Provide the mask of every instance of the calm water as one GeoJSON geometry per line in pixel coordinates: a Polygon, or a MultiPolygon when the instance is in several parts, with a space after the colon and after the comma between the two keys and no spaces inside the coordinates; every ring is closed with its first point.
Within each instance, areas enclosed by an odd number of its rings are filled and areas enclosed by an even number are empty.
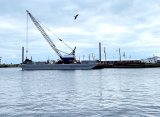
{"type": "Polygon", "coordinates": [[[72,117],[83,117],[87,116],[98,117],[136,117],[160,117],[160,68],[132,69],[112,69],[90,70],[85,71],[81,70],[69,71],[49,71],[23,71],[19,68],[0,68],[0,117],[6,117],[10,116],[21,117],[72,117]]]}

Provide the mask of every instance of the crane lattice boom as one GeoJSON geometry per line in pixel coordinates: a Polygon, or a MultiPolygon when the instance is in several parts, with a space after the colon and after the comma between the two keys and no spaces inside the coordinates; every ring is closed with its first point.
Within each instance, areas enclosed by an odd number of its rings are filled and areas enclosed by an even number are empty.
{"type": "Polygon", "coordinates": [[[45,31],[39,23],[32,15],[28,10],[26,11],[35,25],[40,32],[49,44],[53,50],[57,53],[60,58],[62,59],[62,55],[61,54],[55,45],[45,31]]]}
{"type": "MultiPolygon", "coordinates": [[[[71,63],[76,61],[75,56],[75,51],[76,47],[73,49],[71,53],[66,56],[62,56],[59,49],[57,49],[57,48],[50,38],[40,24],[32,15],[28,10],[26,10],[27,14],[28,14],[35,25],[40,32],[49,44],[51,47],[57,54],[64,63],[71,63]]],[[[60,41],[62,41],[61,38],[60,41]]],[[[67,45],[66,43],[65,45],[67,45]]]]}

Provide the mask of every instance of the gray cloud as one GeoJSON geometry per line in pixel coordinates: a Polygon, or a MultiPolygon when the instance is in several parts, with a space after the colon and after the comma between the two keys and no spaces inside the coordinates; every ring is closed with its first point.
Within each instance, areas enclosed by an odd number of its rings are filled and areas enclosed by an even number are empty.
{"type": "MultiPolygon", "coordinates": [[[[25,34],[26,26],[26,14],[25,10],[29,10],[38,20],[44,24],[65,41],[72,46],[77,46],[77,56],[81,56],[83,55],[87,56],[91,52],[98,56],[98,42],[102,42],[102,46],[105,46],[109,54],[108,57],[113,58],[116,54],[115,50],[118,48],[122,48],[129,55],[133,55],[133,57],[138,58],[146,57],[155,53],[159,54],[160,48],[159,40],[160,36],[159,29],[160,24],[159,22],[160,18],[159,14],[160,10],[160,1],[158,0],[116,0],[107,0],[91,1],[93,0],[80,1],[68,0],[70,1],[62,0],[40,0],[29,0],[25,1],[17,0],[6,0],[4,1],[0,1],[0,40],[1,56],[3,56],[4,61],[10,63],[10,61],[20,62],[19,56],[21,52],[21,46],[25,46],[26,38],[25,34]],[[78,13],[80,14],[77,20],[74,20],[74,15],[78,13]],[[7,56],[11,56],[11,59],[7,56]],[[148,49],[146,52],[146,48],[148,49]]],[[[58,58],[50,48],[45,41],[41,35],[37,30],[31,21],[29,19],[29,26],[30,30],[29,37],[30,56],[39,56],[34,58],[38,60],[38,58],[45,59],[47,55],[56,59],[58,58]]],[[[59,48],[64,49],[54,36],[51,36],[53,40],[59,48]]]]}

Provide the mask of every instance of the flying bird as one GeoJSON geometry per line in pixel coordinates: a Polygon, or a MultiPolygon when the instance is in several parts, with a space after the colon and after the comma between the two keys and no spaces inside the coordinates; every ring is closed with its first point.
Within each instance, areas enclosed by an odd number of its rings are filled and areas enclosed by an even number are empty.
{"type": "Polygon", "coordinates": [[[74,20],[76,20],[79,15],[80,14],[78,14],[74,16],[74,20]]]}

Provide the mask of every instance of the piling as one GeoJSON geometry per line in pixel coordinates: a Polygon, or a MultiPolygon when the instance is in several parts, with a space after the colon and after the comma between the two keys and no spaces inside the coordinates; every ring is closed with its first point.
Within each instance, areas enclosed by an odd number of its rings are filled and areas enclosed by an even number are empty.
{"type": "Polygon", "coordinates": [[[1,65],[1,61],[2,57],[0,57],[0,63],[1,65]]]}
{"type": "Polygon", "coordinates": [[[101,63],[101,43],[99,41],[99,60],[101,63]]]}
{"type": "Polygon", "coordinates": [[[22,64],[24,61],[24,47],[22,47],[22,64]]]}

